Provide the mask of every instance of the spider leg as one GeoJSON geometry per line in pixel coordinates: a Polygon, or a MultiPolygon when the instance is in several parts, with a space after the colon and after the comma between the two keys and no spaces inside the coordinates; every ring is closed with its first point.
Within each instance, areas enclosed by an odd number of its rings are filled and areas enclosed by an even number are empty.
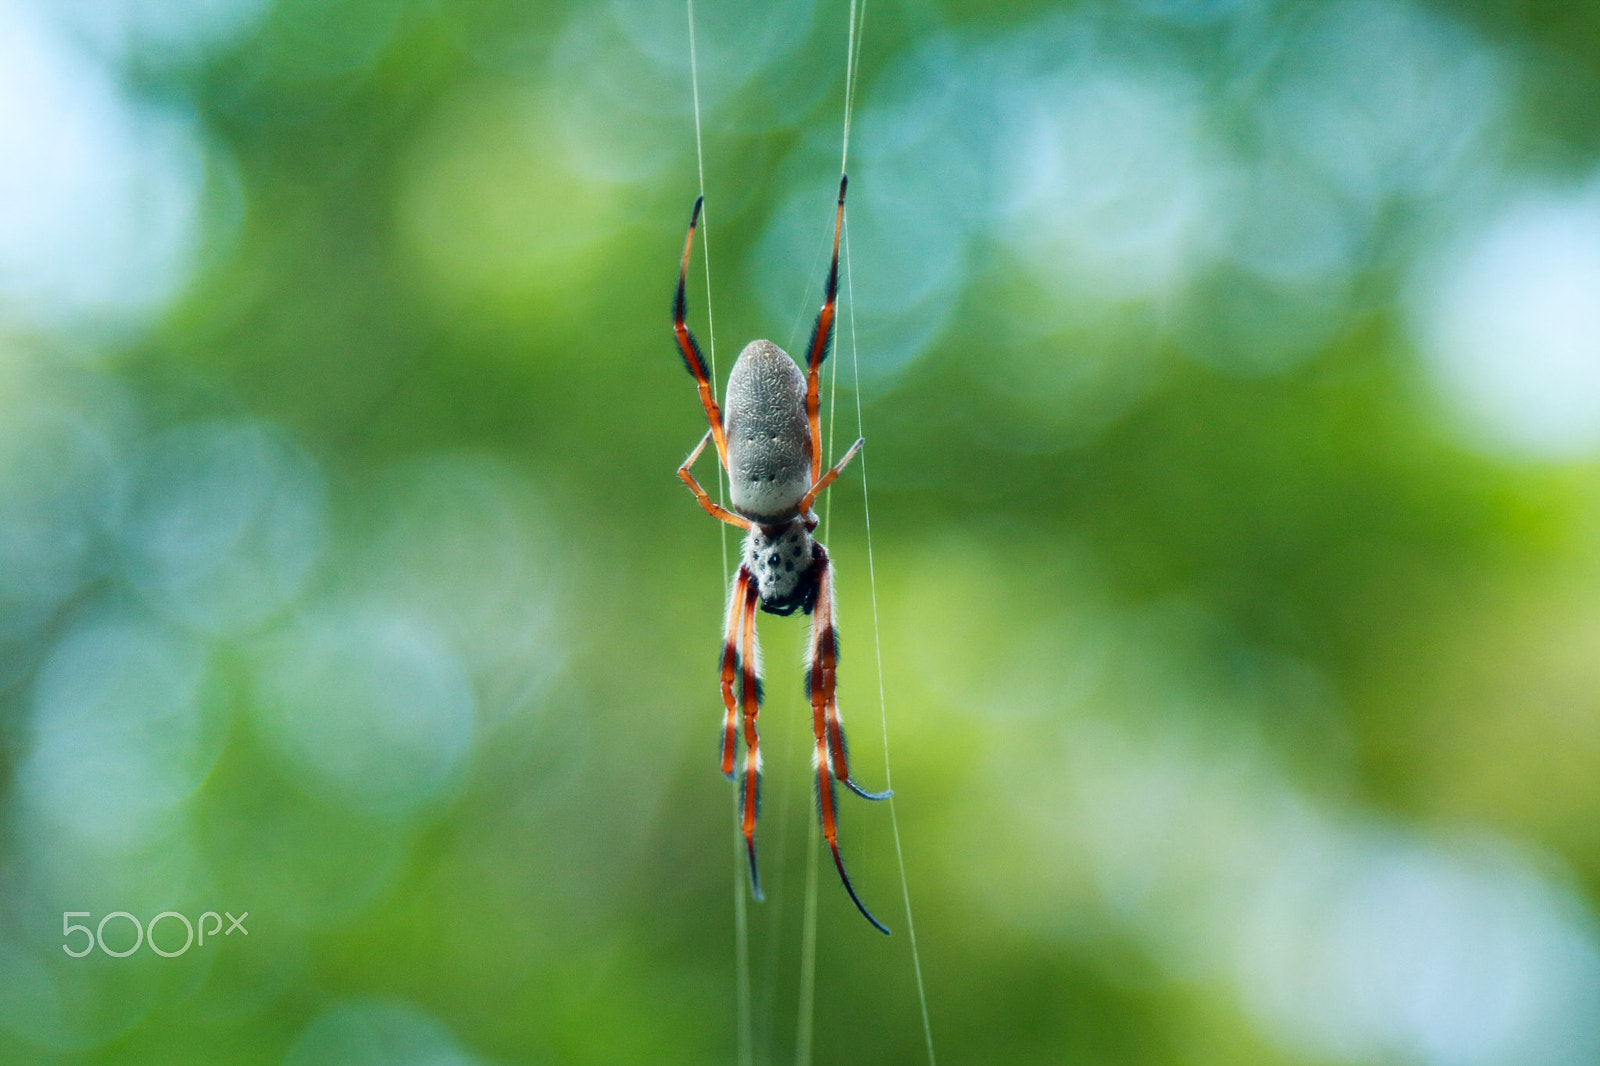
{"type": "Polygon", "coordinates": [[[741,627],[751,582],[750,571],[741,564],[731,590],[720,668],[720,683],[725,710],[721,759],[721,772],[731,780],[734,775],[739,706],[735,686],[738,670],[741,627]]]}
{"type": "Polygon", "coordinates": [[[831,263],[824,290],[825,299],[814,326],[808,347],[806,409],[812,444],[812,479],[815,484],[821,475],[821,448],[819,394],[819,368],[827,356],[834,326],[838,276],[838,253],[848,176],[841,175],[836,214],[835,230],[831,263]]]}
{"type": "Polygon", "coordinates": [[[834,622],[831,568],[825,551],[818,545],[816,576],[818,587],[814,610],[807,687],[812,706],[815,749],[813,759],[817,776],[818,801],[823,833],[844,886],[860,912],[876,928],[887,935],[890,931],[870,913],[859,898],[845,869],[838,846],[836,796],[830,776],[863,798],[877,800],[888,799],[890,792],[875,793],[861,789],[849,776],[844,738],[836,700],[837,632],[834,622]]]}
{"type": "Polygon", "coordinates": [[[890,930],[874,917],[861,901],[845,869],[837,842],[836,802],[826,767],[825,741],[818,736],[813,760],[817,763],[817,780],[819,796],[819,805],[824,834],[843,885],[858,910],[874,928],[886,935],[890,935],[890,930]]]}
{"type": "Polygon", "coordinates": [[[712,516],[722,521],[743,529],[749,529],[751,525],[750,521],[729,511],[711,500],[706,492],[692,475],[691,468],[698,459],[707,443],[712,437],[712,433],[708,431],[678,470],[677,475],[688,487],[703,508],[712,516]]]}
{"type": "Polygon", "coordinates": [[[727,465],[727,447],[720,410],[714,395],[708,367],[696,339],[685,323],[687,309],[686,294],[686,274],[695,232],[703,206],[703,196],[695,202],[684,246],[673,309],[673,328],[679,349],[686,366],[694,378],[709,421],[711,434],[715,440],[719,459],[725,469],[727,465]]]}
{"type": "Polygon", "coordinates": [[[760,887],[754,835],[758,813],[760,766],[759,740],[756,723],[762,694],[759,675],[759,650],[756,638],[756,615],[758,600],[758,590],[753,582],[747,581],[741,611],[742,640],[740,656],[741,674],[740,697],[743,713],[746,750],[741,826],[749,860],[752,896],[759,902],[764,898],[760,887]]]}
{"type": "Polygon", "coordinates": [[[851,777],[848,767],[848,754],[837,699],[837,665],[839,654],[838,634],[834,618],[834,594],[831,565],[825,550],[818,544],[817,579],[818,587],[814,610],[806,688],[813,707],[814,726],[822,729],[826,745],[828,764],[833,776],[840,781],[852,792],[864,799],[880,801],[891,797],[892,791],[875,792],[863,789],[851,777]]]}
{"type": "MultiPolygon", "coordinates": [[[[858,438],[842,459],[821,477],[804,496],[799,505],[799,510],[802,515],[809,516],[813,504],[820,494],[828,488],[864,444],[864,438],[858,438]]],[[[815,528],[813,523],[809,528],[815,528]]]]}

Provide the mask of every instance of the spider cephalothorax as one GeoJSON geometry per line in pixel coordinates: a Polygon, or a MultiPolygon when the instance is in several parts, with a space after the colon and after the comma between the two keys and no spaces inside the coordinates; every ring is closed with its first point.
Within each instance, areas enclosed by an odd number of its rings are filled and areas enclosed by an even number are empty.
{"type": "Polygon", "coordinates": [[[822,830],[845,888],[860,911],[880,932],[889,933],[863,906],[846,872],[838,847],[835,780],[865,799],[885,799],[889,794],[863,791],[850,777],[836,694],[837,634],[835,627],[832,568],[826,549],[813,536],[817,521],[811,506],[863,444],[859,438],[837,465],[822,472],[818,378],[833,332],[846,180],[841,178],[836,213],[832,260],[825,286],[825,298],[810,339],[805,374],[780,347],[764,339],[751,342],[741,353],[729,377],[725,418],[716,401],[708,367],[686,322],[686,270],[703,200],[696,201],[685,243],[674,305],[674,331],[679,350],[695,381],[711,427],[677,473],[711,516],[748,531],[730,595],[720,674],[725,711],[722,748],[722,771],[734,775],[740,719],[745,741],[742,830],[746,842],[753,895],[761,898],[754,837],[759,793],[760,758],[757,719],[761,697],[756,621],[757,608],[780,616],[800,611],[813,617],[805,689],[813,711],[814,761],[822,830]],[[713,502],[690,472],[708,441],[714,441],[719,460],[728,472],[731,510],[713,502]]]}
{"type": "Polygon", "coordinates": [[[813,612],[817,591],[816,569],[820,548],[800,518],[781,526],[752,525],[743,545],[743,565],[754,577],[762,611],[786,617],[797,609],[808,615],[813,612]]]}

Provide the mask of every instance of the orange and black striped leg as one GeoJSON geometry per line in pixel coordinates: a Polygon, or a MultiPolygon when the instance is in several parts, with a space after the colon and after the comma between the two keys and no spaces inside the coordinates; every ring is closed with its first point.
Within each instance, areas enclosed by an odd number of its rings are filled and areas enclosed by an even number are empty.
{"type": "Polygon", "coordinates": [[[725,469],[727,465],[727,448],[720,411],[714,395],[709,369],[694,336],[685,323],[687,307],[686,300],[686,274],[694,236],[703,205],[703,196],[695,201],[683,252],[673,309],[674,332],[679,349],[686,366],[694,378],[710,424],[710,431],[715,440],[719,459],[725,469]]]}
{"type": "Polygon", "coordinates": [[[824,836],[830,848],[833,860],[842,882],[853,903],[872,926],[886,935],[890,935],[890,930],[875,918],[864,905],[857,894],[843,864],[837,841],[837,816],[835,795],[827,768],[825,742],[819,731],[815,742],[814,761],[817,765],[818,801],[824,836]]]}
{"type": "Polygon", "coordinates": [[[742,832],[745,838],[749,863],[752,896],[759,902],[763,899],[758,872],[754,834],[759,810],[759,787],[761,762],[757,724],[761,695],[759,652],[756,636],[756,618],[758,591],[753,582],[747,581],[741,613],[742,636],[740,654],[740,701],[743,713],[746,751],[744,785],[742,792],[742,832]]]}
{"type": "Polygon", "coordinates": [[[825,299],[814,326],[808,349],[806,407],[812,446],[812,480],[815,484],[821,476],[821,447],[819,393],[819,370],[828,353],[834,328],[838,277],[838,253],[848,176],[841,175],[837,206],[831,263],[824,290],[825,299]]]}
{"type": "Polygon", "coordinates": [[[739,645],[743,615],[751,584],[751,574],[742,564],[735,577],[730,596],[720,668],[720,682],[725,711],[722,740],[721,771],[729,780],[733,778],[735,766],[739,703],[735,687],[739,666],[739,645]]]}
{"type": "Polygon", "coordinates": [[[818,545],[817,575],[818,589],[814,608],[807,687],[813,710],[814,721],[820,720],[824,726],[830,768],[833,776],[859,797],[875,801],[887,800],[892,794],[891,790],[876,792],[863,789],[853,780],[848,767],[848,755],[837,698],[837,664],[839,656],[838,636],[834,616],[834,593],[830,561],[825,550],[818,545]]]}
{"type": "Polygon", "coordinates": [[[708,432],[677,471],[677,475],[688,487],[702,507],[713,517],[742,529],[749,529],[751,525],[750,521],[729,511],[712,501],[691,473],[691,468],[698,459],[708,441],[712,435],[708,432]]]}
{"type": "Polygon", "coordinates": [[[833,595],[831,571],[826,552],[819,547],[815,573],[818,587],[814,611],[807,688],[812,707],[819,809],[824,835],[844,886],[860,912],[879,931],[888,934],[889,930],[867,910],[855,891],[843,864],[837,841],[837,810],[833,779],[837,779],[857,795],[870,800],[888,799],[890,792],[874,793],[862,789],[850,778],[843,734],[836,699],[836,671],[838,655],[838,642],[832,607],[833,595]]]}

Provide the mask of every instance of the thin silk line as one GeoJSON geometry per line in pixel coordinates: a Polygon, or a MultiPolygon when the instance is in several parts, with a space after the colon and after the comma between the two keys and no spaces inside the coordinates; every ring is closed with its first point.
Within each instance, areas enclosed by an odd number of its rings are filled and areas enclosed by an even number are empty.
{"type": "MultiPolygon", "coordinates": [[[[926,993],[914,923],[892,783],[878,604],[868,491],[866,454],[864,449],[860,456],[864,515],[878,688],[885,768],[885,786],[891,793],[888,801],[909,939],[929,1065],[936,1066],[936,1062],[926,993]]],[[[847,292],[850,296],[849,315],[859,437],[864,434],[853,300],[853,279],[850,266],[848,226],[844,235],[847,292]]]]}
{"type": "MultiPolygon", "coordinates": [[[[846,97],[843,127],[841,162],[841,172],[847,172],[849,142],[851,129],[856,76],[859,57],[857,5],[857,0],[851,0],[849,15],[849,30],[847,40],[847,64],[845,93],[846,97]]],[[[864,0],[862,0],[861,20],[864,24],[864,0]]]]}
{"type": "Polygon", "coordinates": [[[767,943],[771,946],[766,955],[760,982],[763,988],[761,1007],[761,1030],[754,1034],[765,1059],[770,1059],[775,1025],[780,955],[776,947],[782,943],[783,920],[786,908],[787,854],[790,849],[789,838],[792,821],[791,801],[796,767],[806,749],[794,745],[798,713],[788,713],[785,718],[781,750],[789,754],[783,785],[778,791],[778,807],[776,819],[776,853],[769,867],[772,886],[767,892],[769,912],[767,924],[767,943]]]}
{"type": "MultiPolygon", "coordinates": [[[[860,456],[864,515],[876,666],[885,767],[885,787],[891,794],[888,802],[920,1009],[929,1064],[937,1066],[924,979],[915,929],[896,807],[893,795],[880,626],[870,514],[866,457],[864,451],[860,456]]],[[[847,224],[843,236],[848,305],[858,438],[865,436],[859,372],[859,357],[854,310],[852,261],[847,224]]],[[[859,61],[860,38],[855,14],[856,0],[851,1],[850,57],[847,63],[847,95],[841,168],[847,165],[850,130],[859,61]]],[[[860,22],[864,26],[865,0],[861,0],[862,7],[860,22]]]]}
{"type": "MultiPolygon", "coordinates": [[[[811,820],[808,832],[808,857],[803,932],[799,1007],[797,1013],[796,1066],[810,1066],[813,1029],[817,903],[818,890],[817,876],[820,829],[815,820],[811,820]]],[[[830,370],[827,456],[830,461],[835,453],[837,378],[838,359],[834,359],[830,370]]],[[[823,530],[822,543],[831,541],[831,518],[833,493],[829,492],[824,501],[823,530]]]]}
{"type": "MultiPolygon", "coordinates": [[[[717,385],[718,381],[712,294],[712,278],[709,258],[709,213],[704,204],[705,188],[705,175],[700,104],[693,0],[686,0],[691,66],[691,81],[694,111],[697,165],[700,194],[702,201],[699,223],[700,239],[706,282],[706,299],[707,331],[710,360],[710,385],[713,397],[717,399],[717,385]]],[[[724,575],[728,570],[727,528],[725,523],[718,523],[721,536],[722,568],[724,575]]],[[[725,472],[720,461],[717,463],[718,495],[719,504],[726,506],[725,487],[725,472]]]]}
{"type": "MultiPolygon", "coordinates": [[[[796,1044],[796,1066],[810,1066],[813,1033],[818,855],[820,830],[814,822],[808,831],[808,860],[802,944],[802,952],[796,1044]]],[[[857,52],[857,0],[850,1],[847,43],[847,56],[841,163],[841,175],[846,171],[854,95],[857,52]]],[[[827,452],[830,463],[835,454],[837,374],[839,360],[834,358],[830,372],[829,389],[829,428],[827,452]]],[[[831,540],[832,492],[824,503],[824,542],[831,540]]],[[[854,360],[854,330],[852,325],[852,356],[854,360]]]]}
{"type": "MultiPolygon", "coordinates": [[[[702,201],[699,223],[700,239],[706,282],[706,299],[707,331],[710,360],[710,385],[713,397],[717,399],[717,385],[718,381],[712,294],[712,278],[709,258],[709,231],[708,212],[704,204],[705,188],[705,175],[700,104],[698,89],[698,74],[693,0],[686,0],[691,64],[691,82],[693,99],[699,191],[702,201]]],[[[719,523],[722,553],[722,568],[725,575],[728,569],[726,523],[719,523]]],[[[719,504],[725,506],[725,472],[720,461],[717,465],[719,504]]]]}
{"type": "MultiPolygon", "coordinates": [[[[739,838],[741,817],[738,783],[736,779],[731,786],[734,830],[733,849],[733,887],[735,923],[736,980],[736,1035],[739,1066],[753,1066],[754,1060],[751,1011],[750,967],[747,904],[744,891],[744,857],[739,838]]],[[[704,204],[705,175],[695,27],[694,0],[686,0],[699,191],[702,201],[700,224],[700,243],[706,278],[706,304],[712,393],[715,398],[718,381],[709,250],[709,224],[704,204]]],[[[728,574],[728,545],[726,524],[718,522],[721,553],[721,580],[728,574]]],[[[720,505],[727,506],[724,472],[719,458],[717,465],[718,500],[720,505]]]]}
{"type": "Polygon", "coordinates": [[[753,1066],[754,1058],[751,1012],[751,996],[747,904],[745,897],[746,860],[741,835],[741,803],[736,776],[732,790],[734,841],[734,874],[732,884],[735,901],[737,1028],[738,1060],[742,1066],[753,1066]]]}
{"type": "MultiPolygon", "coordinates": [[[[802,948],[801,998],[797,1021],[796,1066],[810,1066],[813,1029],[817,903],[818,892],[817,877],[820,828],[813,819],[808,832],[808,858],[802,948]]],[[[830,369],[827,455],[830,469],[835,450],[837,383],[838,359],[834,358],[830,369]]],[[[831,542],[831,518],[833,493],[829,492],[824,502],[822,543],[831,542]]],[[[837,623],[837,601],[835,597],[835,619],[837,623]]]]}
{"type": "Polygon", "coordinates": [[[797,1015],[796,1052],[795,1059],[796,1066],[811,1066],[815,980],[815,956],[817,925],[816,910],[820,829],[816,820],[808,821],[808,851],[806,897],[803,923],[800,986],[800,996],[797,1015]]]}

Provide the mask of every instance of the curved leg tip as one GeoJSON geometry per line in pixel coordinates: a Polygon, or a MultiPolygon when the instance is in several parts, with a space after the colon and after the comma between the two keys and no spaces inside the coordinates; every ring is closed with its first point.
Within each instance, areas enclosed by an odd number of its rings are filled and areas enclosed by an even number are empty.
{"type": "Polygon", "coordinates": [[[843,864],[837,845],[830,843],[830,849],[838,872],[845,888],[852,901],[864,918],[877,930],[885,935],[892,935],[891,930],[875,918],[865,906],[857,894],[843,864]]]}
{"type": "Polygon", "coordinates": [[[764,893],[761,889],[753,837],[747,840],[751,892],[752,898],[757,902],[764,902],[764,893]]]}
{"type": "Polygon", "coordinates": [[[847,776],[843,782],[848,789],[860,798],[872,801],[882,801],[890,798],[893,794],[892,789],[886,789],[880,792],[876,792],[864,789],[847,776]]]}

